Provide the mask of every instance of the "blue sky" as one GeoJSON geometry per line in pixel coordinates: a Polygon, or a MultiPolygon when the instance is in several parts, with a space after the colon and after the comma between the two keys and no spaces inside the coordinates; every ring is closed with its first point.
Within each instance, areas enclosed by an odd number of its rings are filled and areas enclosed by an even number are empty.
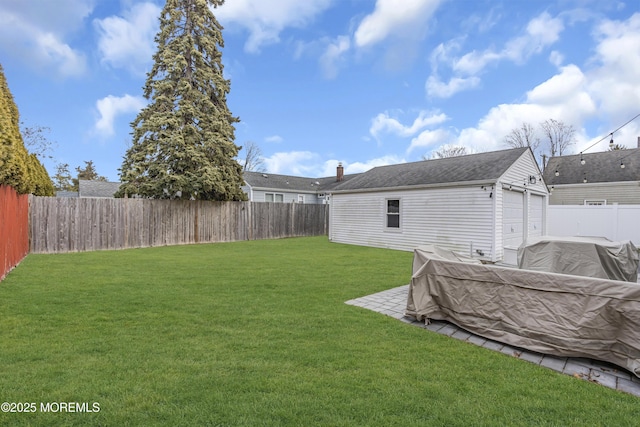
{"type": "MultiPolygon", "coordinates": [[[[538,0],[229,0],[214,12],[225,28],[223,55],[226,77],[231,79],[229,110],[242,120],[236,127],[236,144],[255,143],[262,149],[267,172],[317,177],[334,175],[337,162],[343,162],[347,173],[361,172],[374,166],[418,160],[444,145],[464,145],[472,152],[504,149],[504,136],[525,121],[534,125],[551,118],[575,126],[577,140],[570,152],[578,153],[640,113],[640,1],[538,0]]],[[[68,163],[72,169],[92,159],[99,173],[115,181],[130,139],[130,123],[145,102],[141,91],[155,51],[153,39],[157,29],[162,0],[0,0],[0,61],[25,125],[50,127],[47,138],[55,142],[54,160],[44,162],[52,175],[55,162],[68,163]]],[[[616,143],[636,148],[640,118],[614,134],[616,143]]],[[[606,150],[607,139],[586,152],[606,150]]]]}

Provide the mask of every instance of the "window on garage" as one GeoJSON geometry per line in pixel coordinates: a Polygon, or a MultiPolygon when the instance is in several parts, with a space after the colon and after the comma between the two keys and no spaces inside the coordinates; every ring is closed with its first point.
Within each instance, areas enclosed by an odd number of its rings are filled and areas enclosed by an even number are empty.
{"type": "Polygon", "coordinates": [[[400,199],[386,199],[386,227],[392,229],[400,229],[400,199]]]}

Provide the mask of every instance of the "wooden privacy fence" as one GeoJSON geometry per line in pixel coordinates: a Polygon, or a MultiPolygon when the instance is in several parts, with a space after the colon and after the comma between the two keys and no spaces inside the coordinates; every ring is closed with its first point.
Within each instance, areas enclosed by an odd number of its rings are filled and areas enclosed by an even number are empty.
{"type": "Polygon", "coordinates": [[[20,195],[11,187],[0,184],[0,280],[27,255],[29,248],[29,232],[28,223],[29,217],[28,212],[29,204],[27,195],[20,195]]]}
{"type": "Polygon", "coordinates": [[[30,250],[34,253],[54,253],[147,247],[212,242],[223,242],[305,236],[327,235],[328,226],[328,205],[239,202],[176,201],[162,200],[94,198],[55,198],[30,196],[30,250]]]}

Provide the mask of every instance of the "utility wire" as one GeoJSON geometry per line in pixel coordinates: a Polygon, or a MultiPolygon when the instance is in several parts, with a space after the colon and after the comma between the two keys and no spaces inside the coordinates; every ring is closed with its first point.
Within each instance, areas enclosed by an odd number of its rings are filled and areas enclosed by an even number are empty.
{"type": "Polygon", "coordinates": [[[596,142],[580,152],[581,155],[583,152],[588,150],[605,139],[610,136],[613,137],[613,134],[627,125],[637,118],[640,117],[640,114],[637,114],[637,115],[615,130],[606,135],[602,138],[596,142]]]}

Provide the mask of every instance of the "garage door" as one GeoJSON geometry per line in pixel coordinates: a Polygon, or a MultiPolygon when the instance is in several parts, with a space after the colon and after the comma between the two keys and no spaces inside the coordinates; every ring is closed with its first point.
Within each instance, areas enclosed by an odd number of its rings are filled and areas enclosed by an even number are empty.
{"type": "Polygon", "coordinates": [[[523,193],[514,191],[504,190],[503,195],[503,247],[509,247],[516,248],[523,242],[524,230],[524,197],[523,193]]]}
{"type": "Polygon", "coordinates": [[[529,224],[529,236],[533,237],[537,237],[542,236],[543,230],[543,220],[544,200],[544,196],[534,195],[530,195],[530,208],[529,213],[530,217],[529,224]]]}

